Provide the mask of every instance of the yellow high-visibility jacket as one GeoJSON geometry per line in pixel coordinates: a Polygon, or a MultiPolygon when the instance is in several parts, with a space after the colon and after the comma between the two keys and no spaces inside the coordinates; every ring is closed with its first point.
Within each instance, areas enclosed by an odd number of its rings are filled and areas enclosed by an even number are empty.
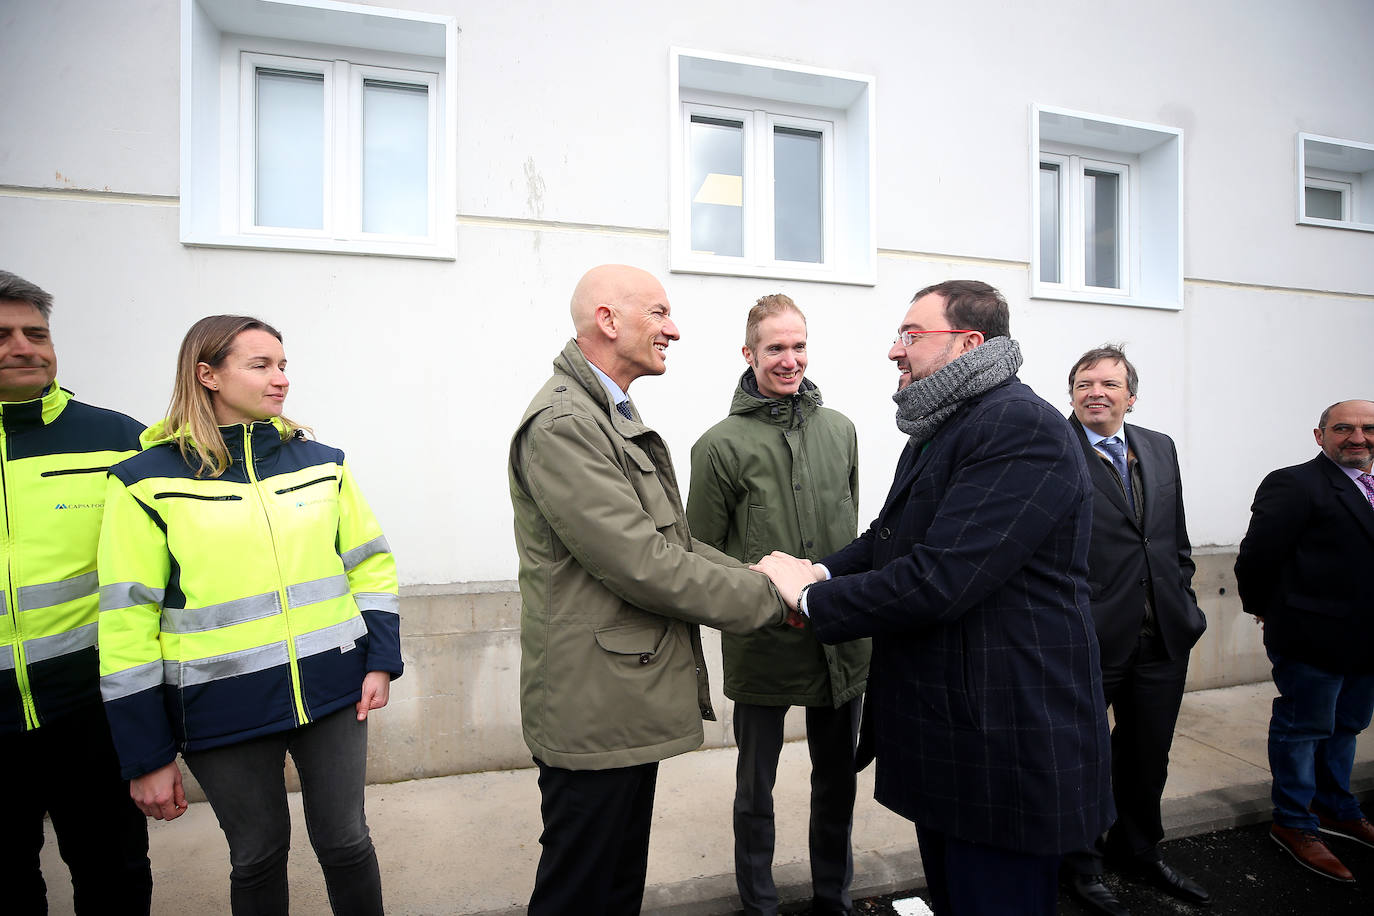
{"type": "Polygon", "coordinates": [[[342,452],[296,434],[284,439],[285,426],[276,421],[221,427],[233,461],[221,478],[198,478],[160,424],[144,433],[145,451],[111,469],[99,549],[101,690],[125,779],[145,774],[173,760],[177,752],[222,746],[305,724],[358,701],[367,671],[402,672],[396,570],[389,546],[350,473],[342,452]]]}
{"type": "Polygon", "coordinates": [[[108,467],[138,451],[141,424],[122,414],[84,404],[53,382],[40,398],[22,402],[0,402],[0,495],[3,499],[3,516],[0,520],[0,559],[3,563],[3,592],[0,596],[0,734],[27,731],[100,702],[96,648],[97,594],[96,555],[108,467]]]}

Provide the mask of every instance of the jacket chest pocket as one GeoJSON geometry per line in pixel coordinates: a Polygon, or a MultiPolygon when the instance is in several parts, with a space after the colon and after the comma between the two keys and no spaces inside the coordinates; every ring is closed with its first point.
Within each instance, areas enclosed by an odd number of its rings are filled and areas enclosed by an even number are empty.
{"type": "Polygon", "coordinates": [[[677,522],[677,513],[671,500],[665,490],[652,461],[639,447],[627,442],[625,446],[625,453],[630,462],[628,475],[644,509],[652,518],[656,528],[661,530],[672,527],[677,522]]]}

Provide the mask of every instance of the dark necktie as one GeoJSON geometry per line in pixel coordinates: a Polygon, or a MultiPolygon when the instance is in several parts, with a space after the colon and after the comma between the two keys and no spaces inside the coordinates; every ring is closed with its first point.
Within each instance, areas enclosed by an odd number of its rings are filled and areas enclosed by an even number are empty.
{"type": "Polygon", "coordinates": [[[617,402],[615,406],[618,412],[628,420],[635,420],[628,400],[617,402]]]}
{"type": "Polygon", "coordinates": [[[1101,441],[1099,445],[1109,456],[1120,478],[1128,502],[1133,511],[1135,507],[1128,465],[1126,459],[1124,443],[1118,437],[1110,437],[1101,441]]]}

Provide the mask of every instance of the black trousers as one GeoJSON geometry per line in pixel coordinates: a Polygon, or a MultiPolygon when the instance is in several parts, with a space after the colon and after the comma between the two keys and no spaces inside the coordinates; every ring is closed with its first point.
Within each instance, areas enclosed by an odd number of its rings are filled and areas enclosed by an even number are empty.
{"type": "MultiPolygon", "coordinates": [[[[857,779],[854,769],[854,749],[858,732],[861,700],[857,698],[838,707],[806,707],[807,742],[812,764],[809,846],[813,893],[812,913],[844,913],[853,908],[849,888],[852,877],[851,831],[857,779]]],[[[733,819],[737,889],[746,915],[774,916],[778,909],[778,897],[772,873],[775,839],[773,793],[783,738],[785,715],[790,707],[735,703],[733,723],[738,752],[733,819]]]]}
{"type": "Polygon", "coordinates": [[[543,828],[540,840],[542,850],[528,911],[529,916],[593,913],[609,916],[635,916],[640,912],[646,879],[650,831],[658,762],[603,770],[570,770],[547,765],[537,759],[543,828]]]}
{"type": "Polygon", "coordinates": [[[1057,873],[1060,856],[1030,854],[964,841],[939,831],[918,827],[916,833],[933,909],[936,916],[1052,916],[1057,912],[1057,873]]]}
{"type": "Polygon", "coordinates": [[[102,706],[95,706],[66,716],[30,732],[0,735],[0,756],[7,774],[8,787],[0,815],[0,862],[4,863],[3,909],[14,916],[40,916],[47,912],[46,887],[40,865],[45,811],[51,818],[60,854],[71,873],[74,909],[77,914],[149,914],[152,884],[148,847],[147,819],[132,802],[127,781],[120,778],[119,767],[102,706]]]}
{"type": "Polygon", "coordinates": [[[1103,842],[1065,856],[1066,868],[1080,874],[1102,874],[1104,853],[1116,859],[1150,861],[1159,859],[1158,842],[1165,836],[1159,808],[1167,780],[1169,754],[1184,691],[1188,658],[1169,659],[1158,636],[1141,636],[1134,651],[1124,665],[1103,668],[1103,682],[1106,704],[1112,708],[1115,721],[1111,736],[1112,758],[1112,789],[1118,816],[1103,842]]]}

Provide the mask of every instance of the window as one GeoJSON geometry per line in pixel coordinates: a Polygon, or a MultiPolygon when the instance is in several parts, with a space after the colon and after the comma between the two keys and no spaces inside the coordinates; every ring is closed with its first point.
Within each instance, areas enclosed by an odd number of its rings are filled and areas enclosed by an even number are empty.
{"type": "Polygon", "coordinates": [[[388,12],[340,3],[319,4],[302,0],[184,0],[182,242],[195,244],[452,258],[455,254],[454,150],[445,140],[454,117],[451,62],[456,28],[450,18],[388,12]]]}
{"type": "Polygon", "coordinates": [[[1374,145],[1307,134],[1298,134],[1298,223],[1374,231],[1374,201],[1369,200],[1374,193],[1374,145]]]}
{"type": "Polygon", "coordinates": [[[872,78],[778,65],[741,58],[674,50],[672,209],[672,270],[681,271],[873,284],[876,272],[872,192],[872,78]]]}
{"type": "Polygon", "coordinates": [[[1033,187],[1032,295],[1036,297],[1174,308],[1182,306],[1181,181],[1181,132],[1175,129],[1039,107],[1032,116],[1032,149],[1037,177],[1033,187]]]}

